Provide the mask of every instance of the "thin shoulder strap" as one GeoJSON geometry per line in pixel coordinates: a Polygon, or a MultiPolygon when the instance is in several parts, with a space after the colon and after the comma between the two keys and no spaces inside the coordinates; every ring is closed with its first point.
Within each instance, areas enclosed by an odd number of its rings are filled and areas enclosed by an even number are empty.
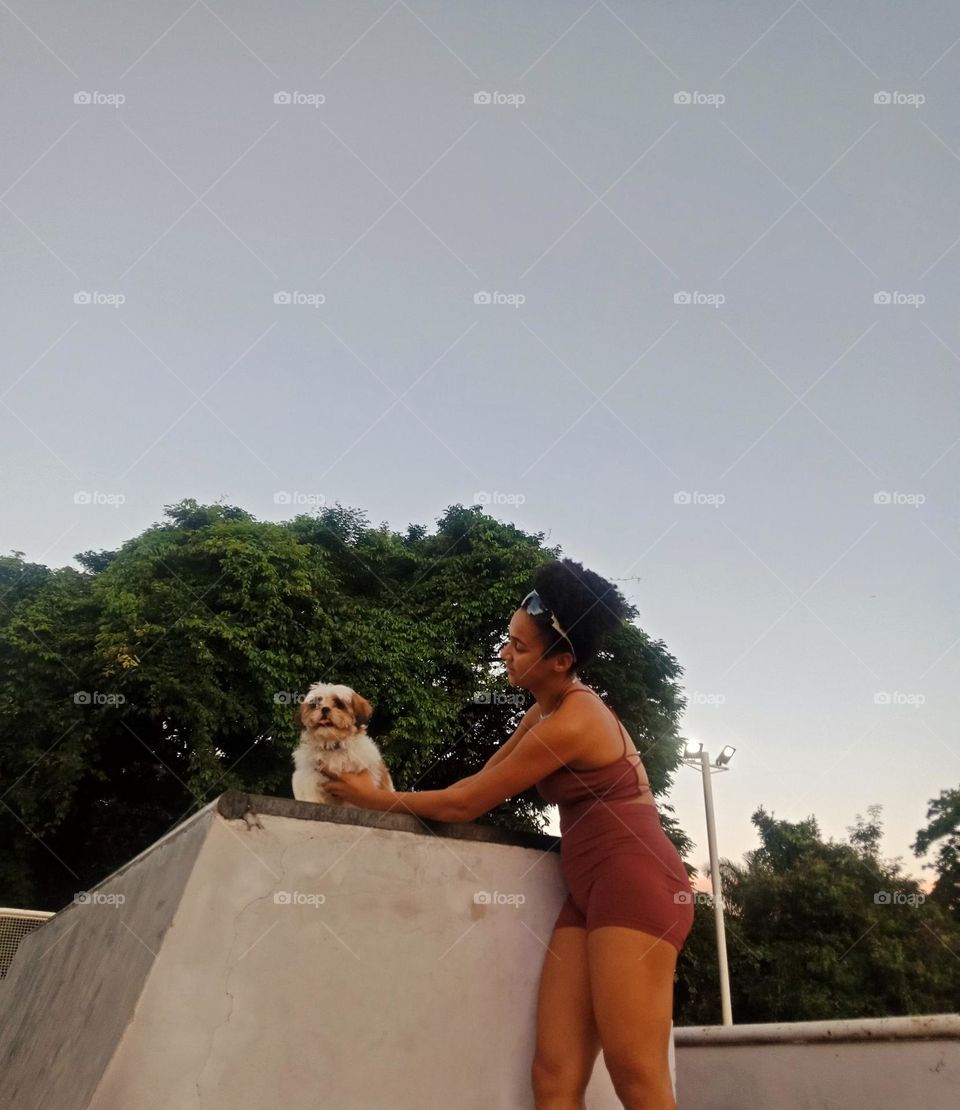
{"type": "MultiPolygon", "coordinates": [[[[610,706],[593,690],[585,686],[574,686],[567,690],[565,695],[571,692],[579,689],[593,694],[598,697],[602,704],[611,711],[616,719],[622,735],[623,743],[623,752],[621,758],[627,756],[626,731],[616,711],[610,706]]],[[[635,766],[635,770],[637,774],[637,784],[640,789],[639,793],[642,794],[646,791],[653,792],[649,784],[641,782],[639,778],[639,766],[635,766]]],[[[636,752],[638,759],[640,759],[639,752],[636,752]]]]}
{"type": "Polygon", "coordinates": [[[570,687],[564,695],[581,690],[595,695],[605,707],[609,709],[616,719],[622,735],[623,743],[623,754],[627,755],[626,732],[615,710],[604,701],[597,692],[586,686],[580,685],[570,687]]]}
{"type": "Polygon", "coordinates": [[[573,692],[587,692],[593,694],[597,692],[584,685],[571,685],[564,693],[564,697],[573,692]]]}
{"type": "MultiPolygon", "coordinates": [[[[652,789],[649,784],[641,781],[639,775],[639,763],[634,767],[637,777],[637,784],[640,789],[639,792],[641,795],[646,791],[652,793],[652,789]]],[[[623,738],[623,743],[624,747],[623,756],[628,758],[626,746],[626,732],[616,711],[609,707],[616,718],[620,727],[623,738]]],[[[639,752],[635,752],[639,760],[642,762],[639,752]]]]}

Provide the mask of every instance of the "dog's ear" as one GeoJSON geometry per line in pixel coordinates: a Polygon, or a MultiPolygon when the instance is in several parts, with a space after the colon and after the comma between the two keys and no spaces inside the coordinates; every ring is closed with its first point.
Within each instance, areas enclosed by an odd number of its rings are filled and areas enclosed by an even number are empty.
{"type": "Polygon", "coordinates": [[[306,727],[306,723],[304,715],[306,707],[306,700],[305,698],[296,706],[294,716],[295,723],[305,728],[306,727]]]}
{"type": "Polygon", "coordinates": [[[358,727],[365,727],[369,722],[373,713],[373,708],[369,701],[358,694],[354,692],[352,699],[352,710],[358,727]]]}

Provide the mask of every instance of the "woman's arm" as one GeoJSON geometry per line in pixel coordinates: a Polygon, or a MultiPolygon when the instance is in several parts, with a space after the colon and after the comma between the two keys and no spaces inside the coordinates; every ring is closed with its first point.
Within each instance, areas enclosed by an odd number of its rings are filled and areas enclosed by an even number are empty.
{"type": "Polygon", "coordinates": [[[371,808],[385,812],[404,812],[420,817],[451,823],[464,822],[468,820],[456,790],[458,784],[439,790],[406,792],[378,791],[371,803],[371,808]]]}
{"type": "Polygon", "coordinates": [[[442,790],[403,792],[382,791],[374,808],[386,812],[406,812],[420,817],[452,823],[465,822],[473,819],[466,816],[462,806],[462,800],[458,795],[466,785],[508,756],[538,716],[538,711],[535,705],[527,711],[513,734],[487,761],[481,771],[461,779],[442,790]]]}
{"type": "Polygon", "coordinates": [[[539,712],[536,705],[527,710],[511,737],[500,746],[487,761],[479,772],[459,780],[451,785],[450,789],[458,789],[474,780],[480,775],[506,758],[518,744],[520,740],[539,716],[539,712]]]}
{"type": "Polygon", "coordinates": [[[566,719],[561,715],[538,721],[520,740],[516,748],[497,766],[479,773],[464,789],[454,792],[462,796],[458,800],[464,815],[461,820],[471,822],[506,800],[531,788],[548,775],[579,757],[584,745],[584,738],[583,715],[579,709],[570,709],[566,719]]]}

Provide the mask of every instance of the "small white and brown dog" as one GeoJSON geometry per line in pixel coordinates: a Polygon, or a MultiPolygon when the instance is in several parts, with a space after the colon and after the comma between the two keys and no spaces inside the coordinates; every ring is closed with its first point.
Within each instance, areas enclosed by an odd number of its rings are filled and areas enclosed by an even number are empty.
{"type": "Polygon", "coordinates": [[[295,800],[357,808],[353,804],[327,793],[323,784],[329,780],[317,766],[322,762],[335,776],[342,772],[355,773],[368,770],[375,785],[383,789],[396,790],[376,743],[366,734],[366,727],[373,713],[372,705],[348,686],[318,682],[311,686],[299,708],[299,719],[302,726],[299,745],[293,754],[295,769],[292,778],[292,789],[295,800]]]}

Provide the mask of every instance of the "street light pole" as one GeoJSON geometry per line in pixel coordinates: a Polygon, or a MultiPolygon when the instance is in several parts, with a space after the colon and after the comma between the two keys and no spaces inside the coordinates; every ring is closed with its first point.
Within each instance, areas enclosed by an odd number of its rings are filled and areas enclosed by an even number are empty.
{"type": "Polygon", "coordinates": [[[722,1019],[722,1025],[733,1025],[723,905],[722,885],[716,839],[716,830],[711,778],[713,770],[725,771],[735,749],[728,746],[719,755],[715,764],[711,764],[708,752],[700,745],[688,746],[683,757],[686,764],[700,770],[702,776],[707,829],[718,958],[722,1019]]]}

